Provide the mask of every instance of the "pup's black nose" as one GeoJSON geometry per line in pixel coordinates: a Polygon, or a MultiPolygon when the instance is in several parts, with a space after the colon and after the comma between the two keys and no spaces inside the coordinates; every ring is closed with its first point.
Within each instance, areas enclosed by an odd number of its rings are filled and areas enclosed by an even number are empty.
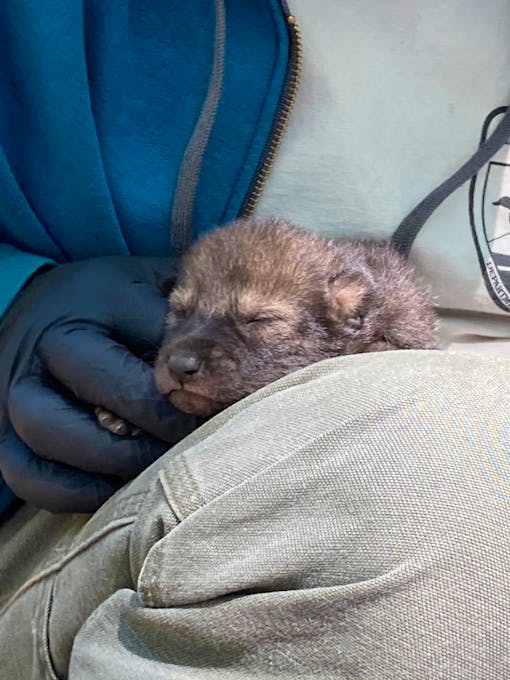
{"type": "Polygon", "coordinates": [[[188,379],[199,371],[201,364],[200,358],[195,354],[191,352],[175,352],[170,354],[167,360],[167,364],[171,372],[178,378],[184,380],[188,379]]]}

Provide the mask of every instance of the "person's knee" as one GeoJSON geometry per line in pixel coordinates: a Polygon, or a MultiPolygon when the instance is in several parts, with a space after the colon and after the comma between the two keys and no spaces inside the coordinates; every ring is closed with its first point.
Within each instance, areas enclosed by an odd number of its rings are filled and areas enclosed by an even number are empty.
{"type": "Polygon", "coordinates": [[[508,363],[497,361],[478,366],[469,357],[405,352],[327,362],[282,381],[227,413],[217,429],[162,467],[160,475],[170,506],[185,526],[165,537],[160,544],[161,554],[172,554],[173,579],[182,568],[178,595],[168,590],[165,599],[195,597],[197,586],[204,597],[216,596],[229,590],[257,587],[275,574],[309,586],[329,585],[329,575],[334,574],[335,583],[375,578],[409,559],[428,559],[439,550],[463,543],[477,553],[493,545],[495,537],[508,544],[510,537],[500,521],[496,533],[493,524],[502,507],[501,495],[508,467],[503,430],[506,420],[502,399],[508,363]],[[219,559],[226,568],[218,570],[214,559],[219,559]],[[495,375],[487,389],[487,374],[495,375]]]}

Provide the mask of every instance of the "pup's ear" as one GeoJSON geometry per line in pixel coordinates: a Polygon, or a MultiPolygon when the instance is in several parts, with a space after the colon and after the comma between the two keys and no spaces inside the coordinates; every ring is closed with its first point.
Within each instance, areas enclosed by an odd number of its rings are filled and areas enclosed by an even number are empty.
{"type": "Polygon", "coordinates": [[[372,284],[368,277],[361,273],[357,272],[341,272],[330,277],[328,281],[328,292],[331,303],[331,310],[333,318],[339,321],[342,321],[355,327],[360,327],[364,316],[372,295],[372,284]]]}

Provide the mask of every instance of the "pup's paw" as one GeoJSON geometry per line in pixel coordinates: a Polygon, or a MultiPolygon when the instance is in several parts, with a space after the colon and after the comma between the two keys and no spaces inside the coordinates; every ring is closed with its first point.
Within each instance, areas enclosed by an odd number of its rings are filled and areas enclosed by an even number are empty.
{"type": "Polygon", "coordinates": [[[100,425],[112,433],[121,436],[130,436],[134,437],[139,435],[143,432],[141,429],[127,422],[104,408],[98,406],[95,409],[95,414],[100,425]]]}

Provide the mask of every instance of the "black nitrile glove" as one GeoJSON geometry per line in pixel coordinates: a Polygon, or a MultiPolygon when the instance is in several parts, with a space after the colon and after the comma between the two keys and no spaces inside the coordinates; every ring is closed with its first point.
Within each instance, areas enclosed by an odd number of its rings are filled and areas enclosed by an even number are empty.
{"type": "Polygon", "coordinates": [[[0,473],[0,514],[12,499],[6,485],[19,497],[39,507],[56,512],[90,512],[95,510],[121,485],[135,476],[196,426],[198,420],[179,412],[157,391],[150,366],[138,357],[156,353],[162,338],[167,303],[161,288],[164,280],[175,271],[175,263],[168,259],[128,257],[104,257],[60,266],[37,276],[20,295],[0,324],[0,473]],[[94,405],[102,406],[148,433],[138,437],[119,437],[102,428],[96,421],[94,405]]]}

